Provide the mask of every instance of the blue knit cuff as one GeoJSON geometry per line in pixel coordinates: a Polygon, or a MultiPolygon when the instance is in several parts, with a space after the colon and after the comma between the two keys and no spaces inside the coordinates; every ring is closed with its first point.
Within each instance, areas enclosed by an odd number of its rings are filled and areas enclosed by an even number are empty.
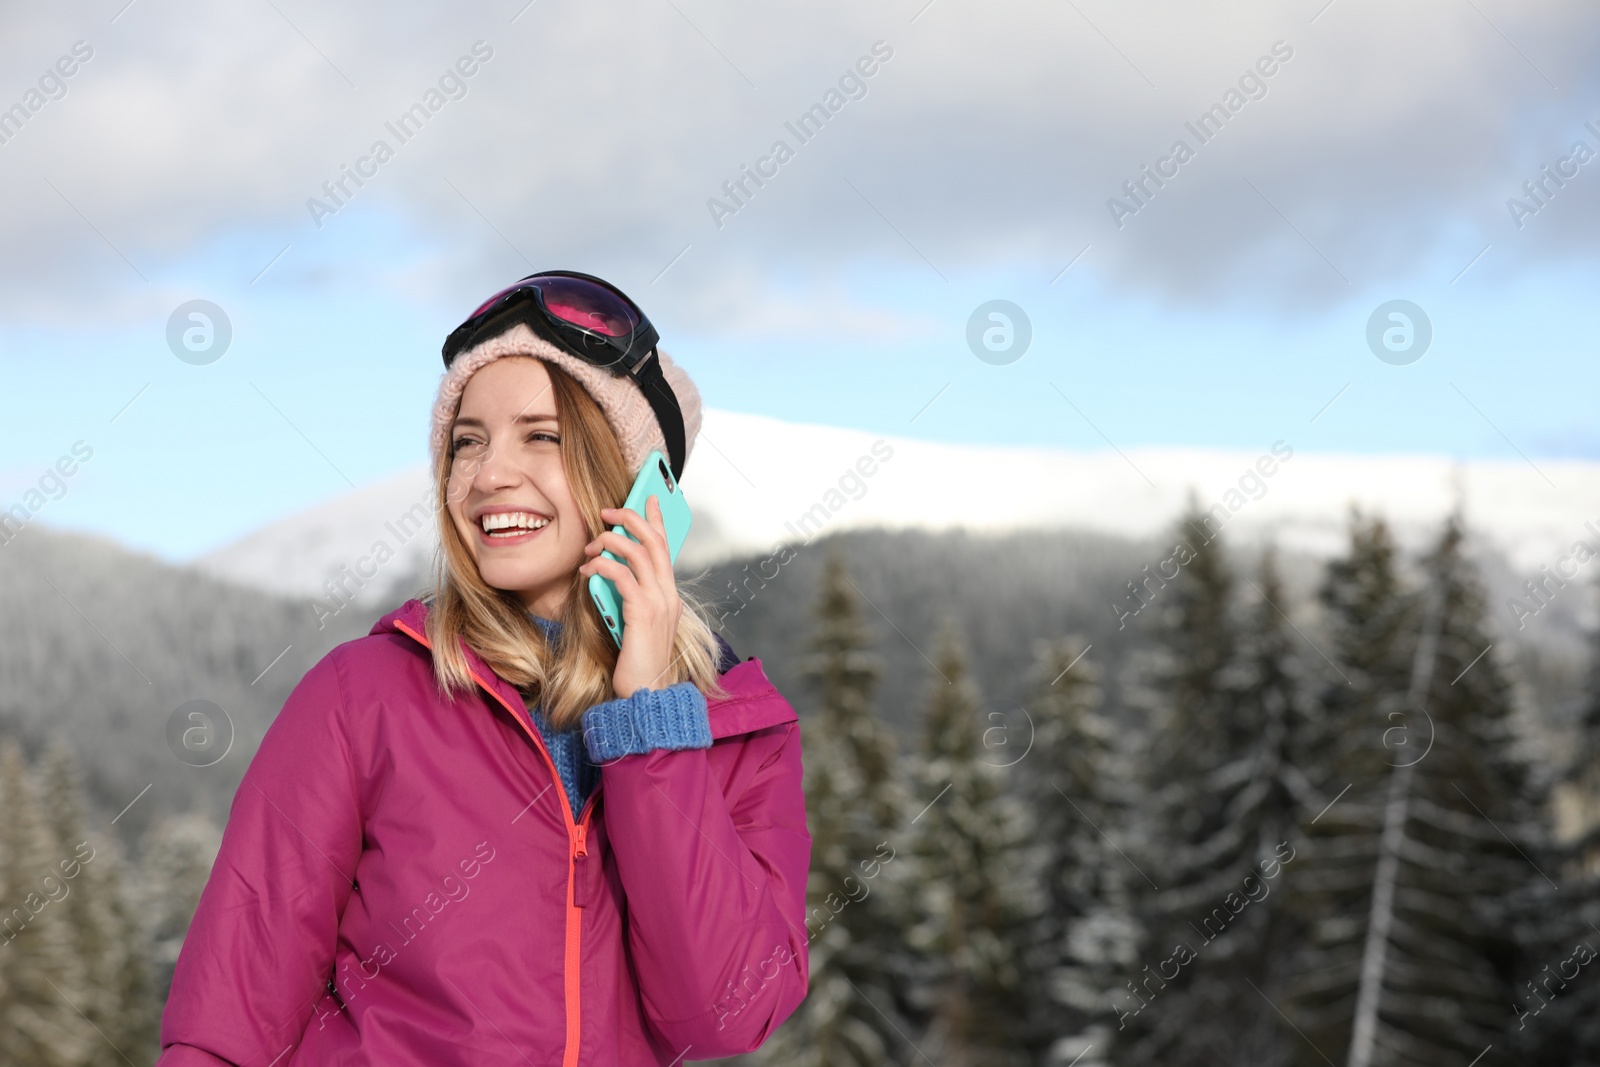
{"type": "Polygon", "coordinates": [[[627,755],[647,753],[655,749],[675,750],[710,747],[712,742],[707,707],[703,694],[690,682],[684,681],[659,690],[639,688],[629,698],[612,700],[591,707],[582,715],[583,737],[591,759],[596,763],[605,763],[627,755]]]}

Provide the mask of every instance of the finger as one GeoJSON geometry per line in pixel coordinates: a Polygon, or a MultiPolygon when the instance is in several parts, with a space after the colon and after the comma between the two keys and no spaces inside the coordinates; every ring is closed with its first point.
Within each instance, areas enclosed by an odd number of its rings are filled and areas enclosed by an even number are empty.
{"type": "MultiPolygon", "coordinates": [[[[598,554],[579,567],[579,572],[586,577],[598,573],[615,581],[625,602],[632,596],[636,611],[659,611],[665,616],[682,608],[670,570],[664,579],[651,568],[648,558],[636,565],[634,560],[620,562],[598,554]],[[625,575],[630,583],[626,588],[617,575],[625,575]]],[[[638,556],[643,555],[643,547],[615,534],[610,534],[626,543],[626,548],[638,556]]]]}
{"type": "Polygon", "coordinates": [[[667,547],[664,533],[655,526],[650,525],[647,520],[628,509],[616,509],[618,515],[625,520],[625,528],[634,536],[632,540],[614,531],[603,532],[595,541],[603,543],[603,547],[611,548],[616,542],[610,539],[619,538],[631,545],[641,545],[644,551],[629,557],[630,562],[636,562],[638,566],[652,568],[657,578],[664,581],[671,572],[671,554],[667,547]]]}
{"type": "Polygon", "coordinates": [[[671,570],[672,562],[665,525],[664,515],[658,496],[652,495],[647,499],[647,518],[657,537],[649,542],[652,554],[657,559],[657,565],[667,572],[671,570]]]}
{"type": "Polygon", "coordinates": [[[622,508],[603,508],[600,513],[602,520],[617,525],[623,526],[628,532],[637,538],[650,528],[648,523],[641,515],[629,508],[622,508]]]}
{"type": "Polygon", "coordinates": [[[635,524],[628,529],[647,549],[652,563],[661,575],[671,573],[671,555],[667,542],[664,520],[658,497],[652,493],[645,502],[645,513],[642,518],[629,511],[635,518],[635,524]],[[637,529],[642,521],[643,530],[637,529]]]}
{"type": "Polygon", "coordinates": [[[595,557],[600,558],[601,551],[608,551],[617,556],[633,569],[636,576],[656,581],[659,577],[654,570],[654,561],[645,547],[623,535],[610,531],[605,531],[590,544],[596,546],[595,557]]]}
{"type": "Polygon", "coordinates": [[[580,568],[580,573],[591,576],[597,574],[611,580],[616,587],[626,606],[631,601],[641,601],[641,587],[632,570],[622,563],[602,556],[589,561],[580,568]]]}
{"type": "Polygon", "coordinates": [[[622,612],[629,629],[624,635],[624,643],[628,641],[628,633],[638,634],[642,628],[651,628],[656,619],[670,617],[669,606],[659,587],[640,583],[632,571],[623,564],[601,556],[584,565],[580,571],[590,575],[598,574],[613,581],[622,600],[622,612]]]}
{"type": "Polygon", "coordinates": [[[646,501],[646,514],[650,513],[654,503],[654,515],[652,520],[629,509],[606,509],[601,512],[603,518],[609,513],[615,514],[617,520],[635,539],[649,548],[653,557],[664,559],[670,564],[670,553],[668,553],[664,522],[657,498],[653,495],[646,501]]]}

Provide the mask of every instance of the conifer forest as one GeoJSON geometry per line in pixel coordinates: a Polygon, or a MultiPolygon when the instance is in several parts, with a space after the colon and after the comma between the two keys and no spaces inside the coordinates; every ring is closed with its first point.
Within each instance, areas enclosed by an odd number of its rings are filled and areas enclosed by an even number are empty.
{"type": "Polygon", "coordinates": [[[997,712],[972,682],[960,633],[948,627],[927,665],[919,737],[902,750],[874,715],[875,652],[863,629],[871,612],[837,560],[825,570],[806,667],[815,712],[807,722],[808,809],[814,840],[809,892],[810,996],[751,1063],[819,1065],[1253,1065],[1271,1067],[1600,1063],[1600,985],[1587,966],[1596,957],[1595,746],[1600,743],[1600,694],[1592,687],[1562,773],[1531,751],[1505,664],[1494,653],[1489,606],[1458,520],[1446,522],[1421,558],[1405,559],[1381,518],[1353,514],[1345,552],[1325,565],[1316,585],[1317,636],[1312,640],[1286,598],[1277,557],[1268,549],[1246,569],[1219,539],[1206,543],[1195,513],[1173,530],[1182,568],[1166,585],[1146,584],[1155,640],[1123,665],[1121,714],[1138,713],[1143,729],[1120,730],[1105,705],[1106,676],[1079,634],[1039,638],[1022,708],[997,712]]]}
{"type": "MultiPolygon", "coordinates": [[[[1402,549],[1381,516],[1352,512],[1343,548],[1328,560],[1301,561],[1297,595],[1289,560],[1269,548],[1245,552],[1185,514],[1159,546],[1178,566],[1152,577],[1148,547],[1089,545],[1079,554],[1100,585],[1071,585],[1047,612],[1012,616],[993,607],[1024,599],[1008,586],[986,600],[959,584],[970,546],[830,537],[809,548],[784,580],[790,611],[757,598],[728,635],[740,654],[760,654],[801,715],[812,853],[808,890],[809,993],[797,1011],[739,1064],[826,1067],[931,1064],[940,1067],[1201,1067],[1471,1067],[1600,1064],[1600,860],[1600,672],[1585,686],[1567,734],[1538,727],[1538,688],[1498,635],[1507,628],[1461,521],[1442,521],[1423,551],[1402,549]],[[1115,644],[1119,615],[1095,589],[1139,596],[1139,640],[1115,644]],[[893,556],[926,577],[928,594],[888,596],[893,556]]],[[[227,788],[118,809],[142,782],[100,786],[135,749],[97,753],[83,728],[14,709],[29,672],[13,662],[0,727],[0,924],[0,1063],[24,1067],[153,1063],[170,972],[226,823],[227,788]]],[[[369,620],[329,639],[359,637],[369,620]]]]}

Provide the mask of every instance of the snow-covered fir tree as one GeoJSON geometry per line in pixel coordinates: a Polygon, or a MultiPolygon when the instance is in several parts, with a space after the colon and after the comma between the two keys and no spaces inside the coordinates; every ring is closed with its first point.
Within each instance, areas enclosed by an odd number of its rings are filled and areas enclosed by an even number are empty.
{"type": "Polygon", "coordinates": [[[1293,950],[1296,928],[1284,907],[1284,887],[1298,851],[1297,817],[1310,791],[1294,761],[1305,723],[1304,703],[1275,556],[1265,552],[1259,573],[1243,596],[1219,536],[1204,540],[1203,516],[1192,511],[1178,527],[1194,554],[1157,594],[1159,651],[1145,681],[1152,716],[1149,758],[1144,767],[1147,794],[1138,812],[1142,880],[1139,911],[1145,935],[1141,965],[1120,992],[1118,1024],[1130,1063],[1172,1065],[1217,1063],[1273,1067],[1291,1062],[1294,1037],[1270,999],[1284,984],[1293,950]]]}
{"type": "Polygon", "coordinates": [[[1367,745],[1367,759],[1348,761],[1354,803],[1334,807],[1310,845],[1326,881],[1307,898],[1317,931],[1300,997],[1323,1055],[1341,1056],[1352,1067],[1508,1063],[1507,1035],[1514,1019],[1512,982],[1521,965],[1510,906],[1540,874],[1531,858],[1541,852],[1540,799],[1532,787],[1513,722],[1513,697],[1486,628],[1484,595],[1466,551],[1461,521],[1453,516],[1422,564],[1420,600],[1400,589],[1386,535],[1377,523],[1354,531],[1351,567],[1330,576],[1330,602],[1357,609],[1338,626],[1343,637],[1384,635],[1392,645],[1345,648],[1351,660],[1380,668],[1365,672],[1347,727],[1351,733],[1347,756],[1367,745]],[[1399,619],[1418,620],[1412,641],[1385,632],[1399,619]]]}
{"type": "Polygon", "coordinates": [[[961,639],[953,624],[946,624],[939,638],[913,805],[921,805],[910,826],[917,893],[909,942],[919,961],[918,993],[929,1022],[919,1041],[919,1056],[950,1067],[1027,1067],[1031,1057],[1019,1037],[1028,1031],[1030,996],[1025,946],[1038,921],[1043,903],[1028,811],[1005,787],[1007,773],[981,739],[980,697],[967,675],[961,639]]]}
{"type": "Polygon", "coordinates": [[[67,850],[83,849],[94,858],[83,866],[73,891],[60,903],[74,934],[74,951],[85,967],[87,985],[84,1001],[76,1005],[103,1036],[85,1067],[118,1067],[129,1061],[153,1061],[159,1052],[158,1027],[159,1002],[154,995],[149,963],[150,942],[139,911],[129,892],[128,869],[116,836],[90,828],[86,800],[77,764],[68,746],[58,739],[46,747],[40,773],[46,805],[58,840],[67,850]]]}
{"type": "Polygon", "coordinates": [[[905,841],[899,825],[906,804],[893,737],[879,719],[872,700],[880,668],[842,560],[834,554],[826,565],[818,610],[818,625],[805,671],[816,697],[804,728],[807,816],[812,838],[806,927],[810,956],[810,984],[807,998],[753,1058],[753,1062],[791,1067],[871,1067],[895,1062],[913,1025],[907,1017],[901,919],[905,841]]]}
{"type": "Polygon", "coordinates": [[[1307,936],[1290,990],[1290,1014],[1309,1041],[1301,1062],[1345,1061],[1354,1016],[1388,785],[1395,766],[1412,761],[1428,742],[1424,716],[1404,705],[1422,619],[1419,603],[1402,581],[1396,547],[1385,521],[1351,510],[1347,553],[1327,563],[1318,596],[1322,609],[1323,650],[1331,662],[1318,698],[1305,767],[1320,800],[1317,812],[1306,825],[1307,846],[1291,890],[1291,902],[1307,926],[1307,936]]]}
{"type": "Polygon", "coordinates": [[[1034,1019],[1026,1038],[1041,1062],[1093,1067],[1110,1062],[1116,1020],[1109,1003],[1120,974],[1134,967],[1138,935],[1130,916],[1128,878],[1137,876],[1109,837],[1123,820],[1109,785],[1120,769],[1113,766],[1113,730],[1101,713],[1100,669],[1087,657],[1088,645],[1076,637],[1041,643],[1034,672],[1034,695],[1027,706],[1033,727],[1032,747],[1017,763],[1025,801],[1034,818],[1034,837],[1040,848],[1040,875],[1044,906],[1037,928],[1025,947],[1034,1019]]]}
{"type": "Polygon", "coordinates": [[[1532,1067],[1589,1067],[1600,1063],[1600,629],[1591,631],[1589,671],[1572,741],[1552,789],[1552,830],[1539,862],[1552,881],[1534,880],[1517,902],[1518,930],[1523,947],[1522,964],[1514,978],[1517,1021],[1510,1028],[1508,1044],[1518,1063],[1532,1067]]]}
{"type": "Polygon", "coordinates": [[[100,1038],[79,1007],[93,1004],[90,982],[66,904],[73,893],[81,893],[86,867],[95,860],[91,851],[78,852],[58,839],[35,780],[18,743],[9,739],[0,746],[0,871],[3,875],[0,910],[0,1062],[10,1067],[76,1067],[89,1061],[100,1038]]]}

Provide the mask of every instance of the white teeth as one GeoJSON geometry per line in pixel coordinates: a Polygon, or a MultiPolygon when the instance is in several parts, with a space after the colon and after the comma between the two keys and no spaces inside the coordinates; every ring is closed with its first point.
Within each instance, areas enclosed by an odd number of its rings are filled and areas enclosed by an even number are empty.
{"type": "Polygon", "coordinates": [[[528,512],[498,512],[482,515],[480,521],[485,532],[492,533],[499,530],[529,530],[542,528],[548,524],[548,520],[528,512]]]}

